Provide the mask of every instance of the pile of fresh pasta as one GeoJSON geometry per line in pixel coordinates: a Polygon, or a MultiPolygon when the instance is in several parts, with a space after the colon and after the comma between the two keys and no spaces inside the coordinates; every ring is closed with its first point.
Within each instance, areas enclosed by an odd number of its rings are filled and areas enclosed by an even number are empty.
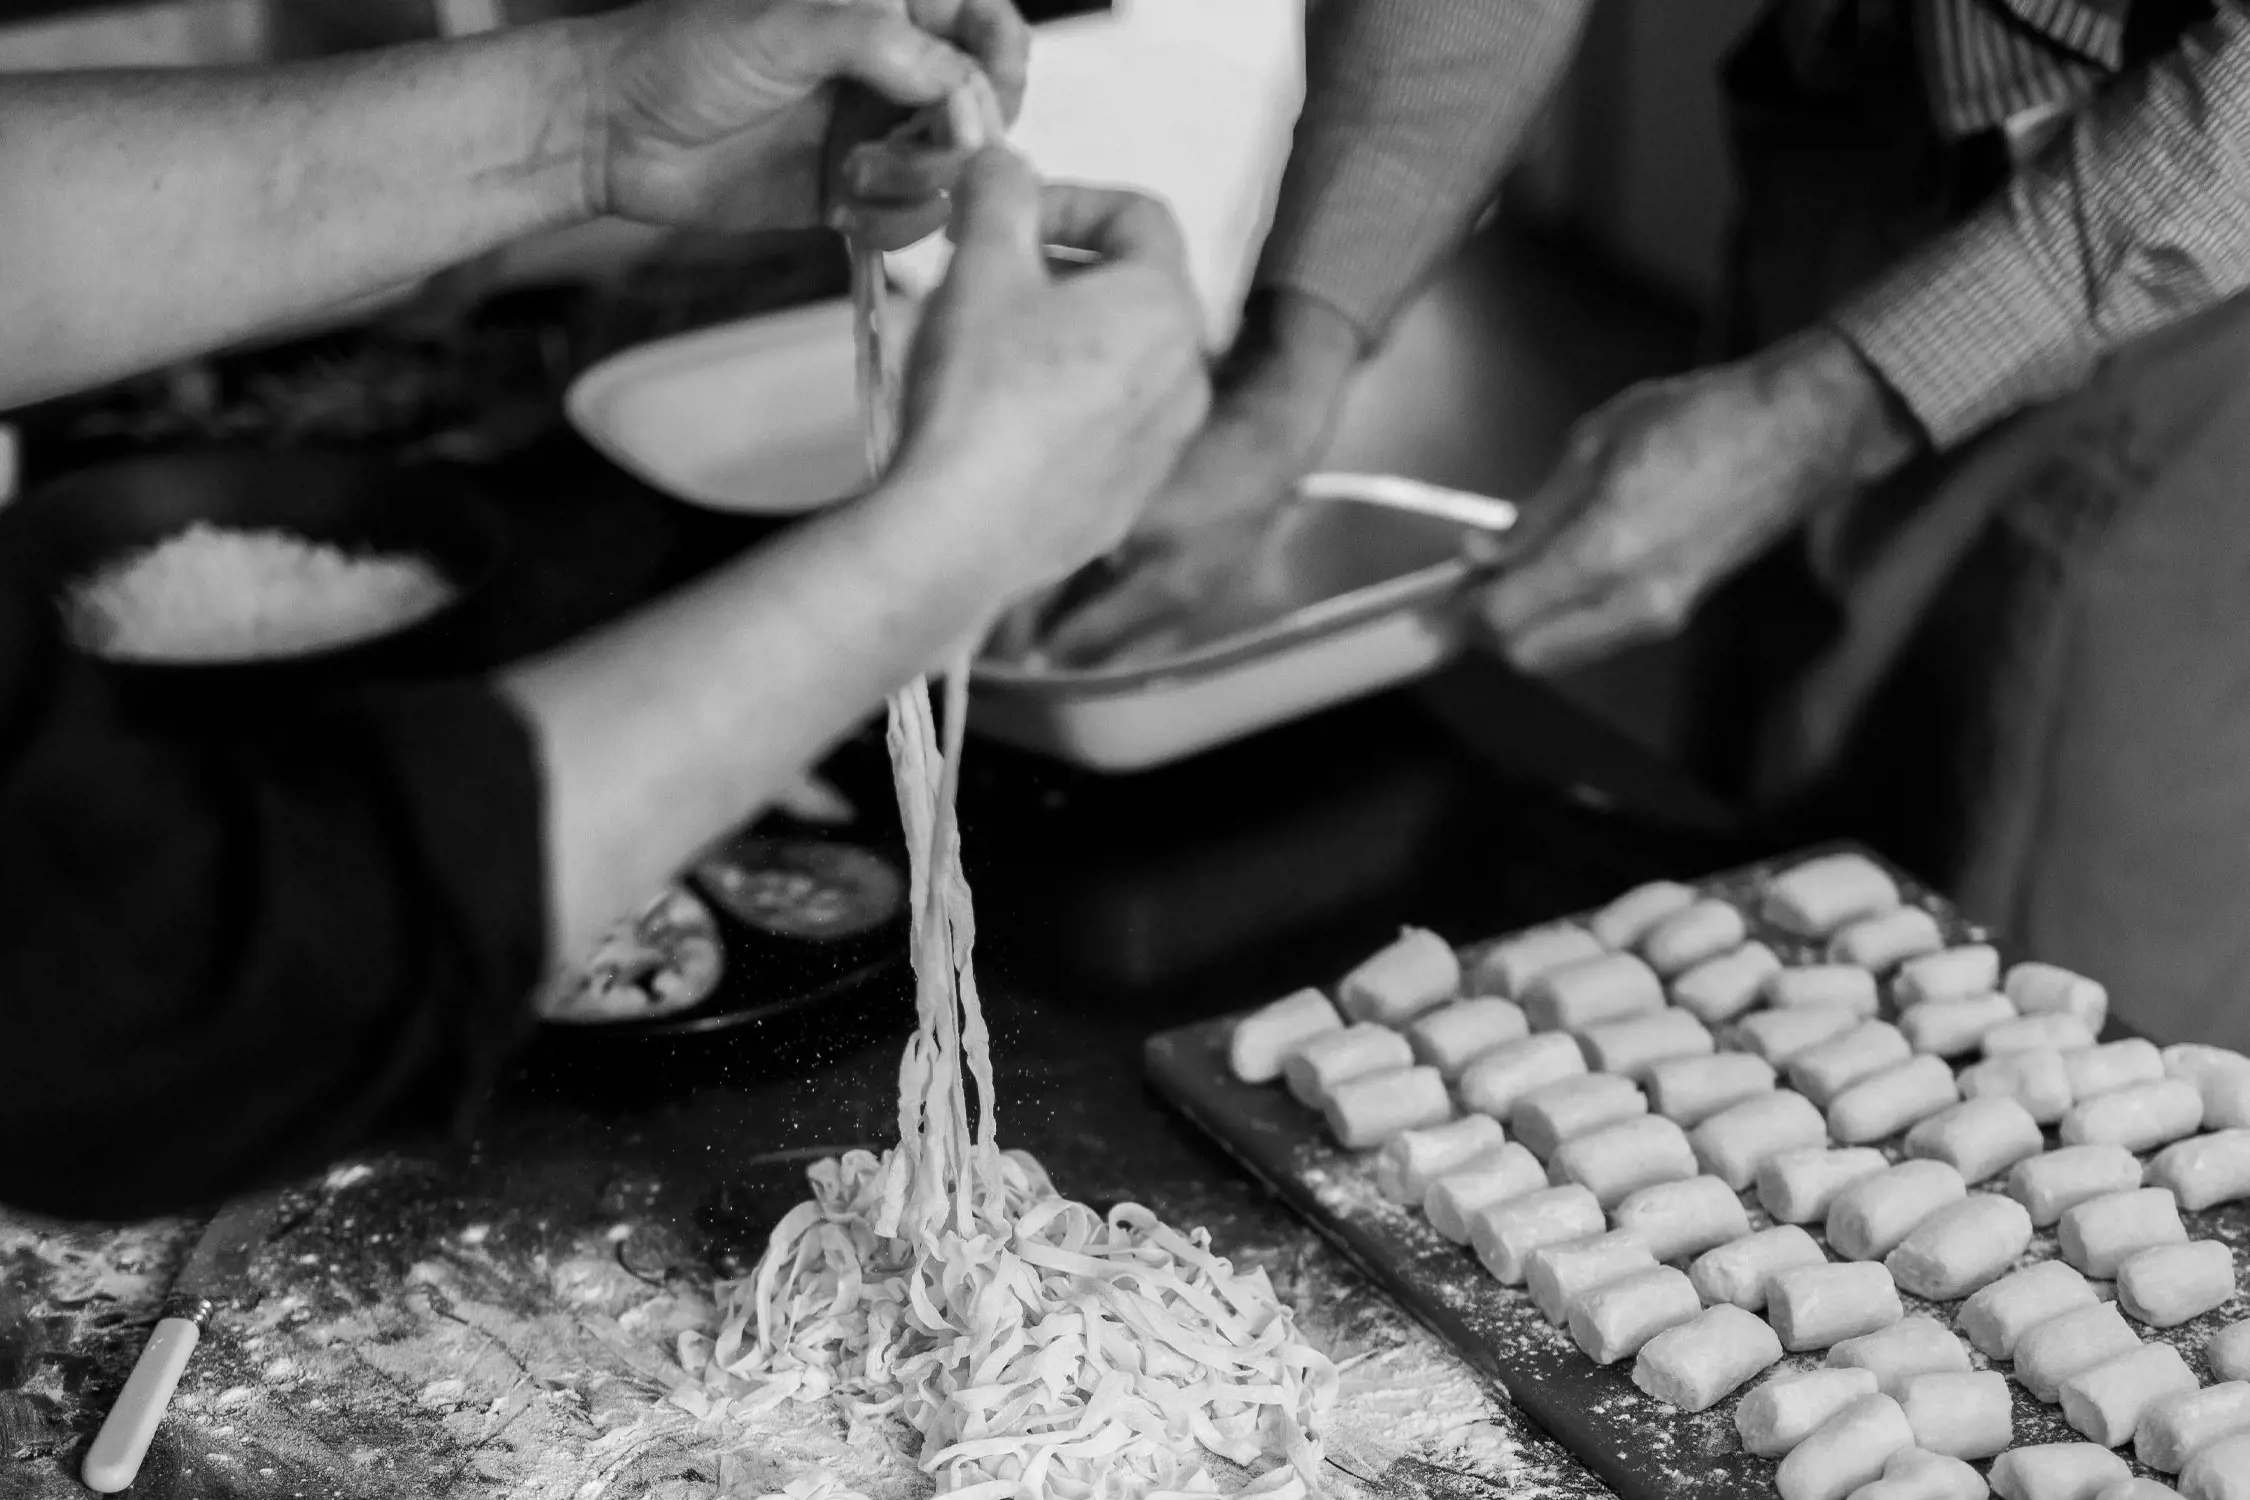
{"type": "Polygon", "coordinates": [[[2215,1383],[2204,1385],[2173,1342],[2142,1336],[2212,1315],[2236,1296],[2235,1261],[2223,1242],[2192,1239],[2181,1215],[2250,1196],[2250,1057],[2215,1047],[2098,1040],[2110,1002],[2099,982],[2044,963],[2003,964],[1990,944],[1957,943],[1872,860],[1845,852],[1806,859],[1763,880],[1744,906],[1668,881],[1632,890],[1583,922],[1552,924],[1463,958],[1433,933],[1410,929],[1326,994],[1307,989],[1244,1017],[1231,1035],[1231,1067],[1245,1083],[1283,1081],[1349,1151],[1372,1152],[1376,1184],[1529,1298],[1597,1364],[1632,1361],[1631,1380],[1656,1401],[1700,1413],[1750,1387],[1789,1354],[1826,1354],[1820,1368],[1778,1371],[1737,1401],[1734,1424],[1747,1451],[1776,1460],[1782,1500],[2143,1500],[2182,1494],[2190,1500],[2250,1500],[2250,1321],[2215,1331],[2203,1351],[2215,1383]],[[2084,1441],[2016,1446],[2010,1378],[2062,1414],[2084,1441]],[[1908,1305],[1949,1304],[1955,1328],[1908,1305]],[[2034,1249],[2051,1230],[2059,1257],[2034,1249]]]}

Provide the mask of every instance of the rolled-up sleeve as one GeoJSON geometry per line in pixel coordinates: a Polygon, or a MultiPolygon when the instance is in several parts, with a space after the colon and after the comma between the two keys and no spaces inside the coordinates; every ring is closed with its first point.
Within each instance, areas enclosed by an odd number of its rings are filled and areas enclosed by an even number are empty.
{"type": "Polygon", "coordinates": [[[1307,96],[1258,274],[1259,285],[1297,290],[1337,308],[1372,342],[1382,339],[1403,306],[1471,230],[1568,62],[1584,22],[1589,0],[1315,0],[1308,18],[1307,96]]]}
{"type": "Polygon", "coordinates": [[[1833,318],[1906,403],[1938,447],[1954,446],[2016,409],[2062,394],[2085,381],[2101,357],[2122,344],[2215,305],[2250,286],[2250,10],[2239,0],[2221,0],[2215,18],[2190,30],[2174,52],[2121,78],[2087,104],[2068,129],[1976,214],[1852,296],[1833,318]]]}
{"type": "Polygon", "coordinates": [[[492,692],[474,684],[367,690],[190,728],[152,725],[109,673],[63,646],[43,599],[29,599],[0,566],[0,1140],[0,1202],[67,1217],[120,1218],[176,1210],[311,1169],[359,1147],[456,1126],[528,1024],[528,999],[544,968],[546,939],[540,782],[529,728],[492,692]]]}

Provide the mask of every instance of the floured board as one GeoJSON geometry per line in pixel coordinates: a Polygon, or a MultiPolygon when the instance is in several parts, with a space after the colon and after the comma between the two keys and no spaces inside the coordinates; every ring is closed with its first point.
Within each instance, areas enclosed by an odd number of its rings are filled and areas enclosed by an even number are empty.
{"type": "MultiPolygon", "coordinates": [[[[1587,1359],[1564,1330],[1549,1326],[1524,1290],[1493,1281],[1469,1250],[1445,1242],[1417,1211],[1387,1202],[1376,1189],[1373,1153],[1347,1153],[1332,1146],[1319,1115],[1299,1105],[1280,1085],[1254,1086],[1236,1081],[1226,1061],[1231,1016],[1158,1035],[1144,1049],[1149,1079],[1161,1095],[1341,1249],[1394,1297],[1626,1500],[1772,1495],[1776,1464],[1743,1452],[1734,1427],[1736,1396],[1701,1414],[1688,1415],[1645,1396],[1630,1381],[1631,1360],[1604,1369],[1587,1359]]],[[[2210,1381],[2201,1350],[2212,1332],[2250,1313],[2242,1295],[2250,1208],[2233,1204],[2206,1214],[2183,1214],[2192,1237],[2223,1239],[2236,1254],[2237,1296],[2222,1309],[2177,1329],[2158,1331],[2134,1325],[2144,1338],[2178,1344],[2201,1379],[2210,1381]]],[[[1816,946],[1759,922],[1757,896],[1767,878],[1824,848],[1694,882],[1702,892],[1734,901],[1750,919],[1751,933],[1790,963],[1807,962],[1816,946]]],[[[2017,1445],[2080,1440],[2056,1407],[2041,1405],[2014,1382],[2017,1445]]],[[[1986,941],[1989,935],[1924,887],[1894,870],[1906,900],[1933,913],[1949,942],[1986,941]]],[[[1952,1327],[1959,1304],[1929,1304],[1901,1293],[1909,1314],[1928,1313],[1952,1327]]],[[[2052,1229],[2037,1234],[2024,1264],[2058,1255],[2052,1229]]],[[[1818,1367],[1820,1355],[1791,1355],[1775,1370],[1818,1367]]],[[[1745,1197],[1753,1230],[1771,1224],[1752,1194],[1745,1197]]],[[[1969,1349],[1974,1367],[2008,1369],[1969,1349]]],[[[1463,949],[1471,961],[1494,939],[1463,949]]],[[[1971,1191],[1997,1191],[1997,1181],[1971,1191]]]]}

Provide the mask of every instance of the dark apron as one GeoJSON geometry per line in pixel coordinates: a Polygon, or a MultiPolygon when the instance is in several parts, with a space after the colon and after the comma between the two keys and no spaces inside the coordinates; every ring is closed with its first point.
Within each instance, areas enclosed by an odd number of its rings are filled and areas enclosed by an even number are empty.
{"type": "MultiPolygon", "coordinates": [[[[2103,978],[2134,1023],[2160,1038],[2250,1043],[2250,300],[2240,298],[2115,354],[2082,391],[2005,423],[1964,449],[1815,519],[1803,549],[1786,549],[1718,603],[1712,671],[1732,677],[1729,722],[1757,727],[1735,750],[1756,801],[1803,835],[1856,834],[1940,883],[2025,950],[2103,978]]],[[[1847,289],[1974,204],[2006,171],[1999,141],[1938,142],[1913,96],[1911,51],[1903,36],[1828,73],[1790,52],[1770,18],[1733,57],[1726,77],[1742,198],[1726,325],[1735,349],[1754,347],[1813,321],[1847,289]]]]}

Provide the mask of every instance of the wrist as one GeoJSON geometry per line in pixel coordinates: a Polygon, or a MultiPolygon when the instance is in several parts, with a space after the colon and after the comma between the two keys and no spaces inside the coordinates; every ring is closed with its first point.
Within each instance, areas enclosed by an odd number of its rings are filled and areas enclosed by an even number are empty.
{"type": "Polygon", "coordinates": [[[1845,476],[1858,485],[1877,484],[1926,450],[1928,439],[1906,405],[1859,349],[1838,331],[1822,325],[1787,340],[1774,351],[1787,379],[1822,415],[1837,444],[1837,455],[1845,476]]]}
{"type": "Polygon", "coordinates": [[[1356,326],[1339,311],[1319,299],[1288,288],[1262,288],[1246,304],[1241,331],[1216,376],[1215,418],[1249,422],[1267,430],[1276,443],[1309,459],[1325,439],[1353,375],[1365,357],[1368,345],[1356,326]]]}

